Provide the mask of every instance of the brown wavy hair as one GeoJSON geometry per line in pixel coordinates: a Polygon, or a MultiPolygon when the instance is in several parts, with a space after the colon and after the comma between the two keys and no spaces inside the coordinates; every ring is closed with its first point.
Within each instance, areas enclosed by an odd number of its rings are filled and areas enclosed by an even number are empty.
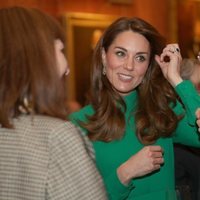
{"type": "Polygon", "coordinates": [[[65,45],[65,34],[58,21],[52,17],[36,9],[17,7],[4,8],[0,9],[0,123],[2,127],[12,128],[11,119],[20,115],[19,107],[24,105],[24,109],[32,114],[39,114],[66,119],[67,114],[65,108],[65,103],[66,95],[64,80],[59,77],[58,74],[54,43],[55,39],[60,39],[65,45]],[[26,98],[26,103],[23,102],[26,98]]]}
{"type": "Polygon", "coordinates": [[[136,121],[136,133],[140,141],[144,144],[150,144],[156,141],[160,137],[167,137],[171,135],[173,130],[176,128],[179,117],[176,116],[171,107],[176,104],[177,96],[173,88],[164,77],[160,68],[154,58],[156,54],[160,55],[166,44],[164,39],[154,27],[145,21],[139,18],[123,18],[118,19],[107,28],[97,44],[94,54],[93,61],[93,67],[91,85],[91,105],[93,106],[95,113],[91,116],[87,117],[87,123],[81,123],[81,126],[85,127],[89,132],[89,136],[91,140],[99,140],[107,142],[122,138],[125,130],[125,123],[124,112],[126,108],[125,104],[122,98],[115,90],[105,75],[102,74],[103,67],[102,58],[102,49],[105,49],[106,53],[113,41],[119,34],[125,31],[131,30],[144,36],[149,41],[150,47],[150,62],[142,84],[139,85],[136,89],[138,92],[138,103],[136,112],[134,113],[136,121]]]}

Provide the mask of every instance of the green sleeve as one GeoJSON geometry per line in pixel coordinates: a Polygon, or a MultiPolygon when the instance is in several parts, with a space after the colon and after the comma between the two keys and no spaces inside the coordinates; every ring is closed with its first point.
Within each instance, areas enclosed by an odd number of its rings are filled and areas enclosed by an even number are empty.
{"type": "Polygon", "coordinates": [[[106,185],[108,195],[110,200],[126,200],[129,195],[131,191],[134,187],[134,184],[133,186],[132,181],[126,186],[121,183],[116,172],[116,170],[113,174],[112,172],[111,175],[104,180],[105,182],[105,187],[106,185]]]}
{"type": "Polygon", "coordinates": [[[177,85],[175,89],[182,101],[184,105],[184,107],[178,102],[174,109],[174,111],[177,115],[182,114],[184,114],[184,116],[180,121],[175,131],[174,136],[173,138],[174,142],[196,147],[200,147],[200,143],[198,129],[197,129],[195,112],[198,107],[200,107],[200,97],[191,81],[182,81],[179,85],[177,85]]]}

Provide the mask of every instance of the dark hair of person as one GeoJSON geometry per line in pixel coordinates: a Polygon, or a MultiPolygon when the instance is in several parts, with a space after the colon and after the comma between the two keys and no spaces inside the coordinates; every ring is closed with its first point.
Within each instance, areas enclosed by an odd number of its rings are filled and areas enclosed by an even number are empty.
{"type": "Polygon", "coordinates": [[[155,54],[160,55],[166,44],[165,40],[153,26],[139,18],[123,18],[118,19],[107,28],[98,42],[94,53],[93,62],[93,68],[91,86],[91,103],[95,111],[93,115],[87,117],[87,123],[79,123],[88,130],[90,139],[95,141],[98,140],[108,142],[122,138],[125,130],[125,125],[124,110],[126,109],[124,101],[112,86],[106,76],[102,74],[103,67],[102,58],[102,48],[107,52],[109,47],[117,36],[122,32],[131,30],[144,36],[149,41],[151,54],[150,57],[150,63],[143,81],[137,88],[138,94],[137,111],[132,115],[135,115],[136,123],[136,135],[143,144],[150,144],[156,141],[160,137],[167,137],[171,135],[173,130],[176,128],[179,117],[177,117],[170,106],[175,105],[177,96],[173,88],[164,77],[160,68],[154,58],[155,54]]]}
{"type": "Polygon", "coordinates": [[[0,123],[2,127],[13,128],[12,119],[17,117],[20,115],[22,110],[28,114],[39,114],[66,119],[65,101],[66,97],[64,78],[59,78],[57,66],[54,43],[55,39],[60,39],[65,45],[65,34],[58,21],[52,17],[36,9],[27,8],[15,7],[4,8],[0,9],[0,123]]]}

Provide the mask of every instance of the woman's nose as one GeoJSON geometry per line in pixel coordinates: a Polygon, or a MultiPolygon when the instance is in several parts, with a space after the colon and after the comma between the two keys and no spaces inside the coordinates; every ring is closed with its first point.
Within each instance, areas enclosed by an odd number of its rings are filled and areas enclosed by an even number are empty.
{"type": "Polygon", "coordinates": [[[125,68],[128,70],[133,70],[134,66],[134,60],[131,58],[127,58],[125,62],[124,67],[125,68]]]}

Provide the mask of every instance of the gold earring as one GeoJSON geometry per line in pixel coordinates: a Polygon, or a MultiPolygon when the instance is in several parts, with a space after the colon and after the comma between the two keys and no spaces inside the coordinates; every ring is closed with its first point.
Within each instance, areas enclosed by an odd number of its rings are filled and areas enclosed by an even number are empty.
{"type": "Polygon", "coordinates": [[[103,67],[102,74],[105,75],[106,75],[106,68],[104,64],[103,67]]]}
{"type": "Polygon", "coordinates": [[[23,103],[21,106],[20,104],[18,108],[21,113],[25,114],[29,114],[33,112],[33,111],[29,102],[27,98],[28,97],[24,97],[23,99],[23,103]]]}
{"type": "Polygon", "coordinates": [[[103,68],[102,73],[105,77],[106,73],[106,67],[105,63],[103,63],[103,68]]]}

